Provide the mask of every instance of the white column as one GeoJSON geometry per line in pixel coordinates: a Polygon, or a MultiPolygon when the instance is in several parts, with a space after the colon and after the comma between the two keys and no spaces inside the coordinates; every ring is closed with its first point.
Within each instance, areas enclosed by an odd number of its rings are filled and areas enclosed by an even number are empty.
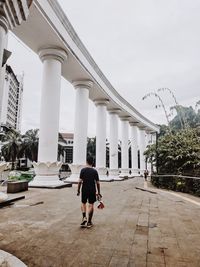
{"type": "Polygon", "coordinates": [[[7,39],[8,25],[7,21],[4,16],[1,16],[0,14],[0,121],[1,123],[3,119],[2,117],[3,99],[3,90],[4,86],[5,72],[5,67],[2,67],[3,58],[4,50],[7,46],[7,39]]]}
{"type": "Polygon", "coordinates": [[[62,163],[57,162],[58,140],[59,123],[60,101],[60,91],[61,73],[62,65],[63,61],[67,59],[67,54],[63,50],[54,48],[50,48],[39,51],[39,55],[43,63],[43,75],[42,90],[41,103],[40,122],[39,139],[38,162],[34,164],[36,175],[35,179],[29,184],[32,186],[58,186],[64,183],[59,180],[58,174],[62,163]]]}
{"type": "MultiPolygon", "coordinates": [[[[151,134],[152,144],[153,145],[155,145],[156,147],[157,139],[157,134],[158,133],[154,132],[151,134]]],[[[156,167],[157,163],[156,161],[155,166],[153,163],[152,170],[152,171],[156,173],[157,171],[157,165],[156,167]]]]}
{"type": "Polygon", "coordinates": [[[114,110],[109,110],[110,116],[110,129],[109,144],[110,142],[109,149],[110,147],[109,152],[109,177],[114,180],[116,180],[120,179],[119,176],[118,156],[118,114],[120,110],[118,109],[112,109],[114,110]]]}
{"type": "Polygon", "coordinates": [[[98,171],[99,175],[100,181],[110,181],[110,178],[106,175],[107,171],[106,164],[106,120],[107,112],[106,108],[108,101],[109,100],[103,99],[98,99],[94,101],[96,106],[96,167],[98,171]]]}
{"type": "Polygon", "coordinates": [[[64,150],[64,160],[63,158],[65,164],[66,162],[66,150],[64,150]]]}
{"type": "Polygon", "coordinates": [[[75,116],[74,136],[73,155],[73,164],[71,165],[70,166],[72,173],[70,177],[66,179],[68,182],[77,183],[79,179],[80,170],[84,167],[86,163],[87,143],[88,119],[88,115],[89,95],[89,91],[92,87],[93,86],[93,82],[88,80],[83,80],[85,81],[77,81],[73,82],[74,87],[76,90],[75,116]]]}
{"type": "Polygon", "coordinates": [[[156,144],[157,134],[155,131],[154,134],[153,132],[151,136],[152,142],[152,144],[156,144]]]}
{"type": "Polygon", "coordinates": [[[131,142],[131,161],[132,165],[131,174],[132,177],[137,176],[139,176],[138,161],[138,126],[137,128],[136,123],[131,122],[130,124],[131,132],[130,136],[131,142]]]}
{"type": "Polygon", "coordinates": [[[7,21],[4,16],[1,16],[0,14],[0,70],[2,67],[3,55],[6,42],[7,37],[6,37],[8,30],[8,25],[7,21]]]}
{"type": "MultiPolygon", "coordinates": [[[[147,146],[151,145],[152,143],[152,136],[150,132],[146,132],[146,148],[147,150],[147,146]]],[[[151,163],[149,162],[147,162],[147,169],[149,173],[150,176],[151,173],[151,163]]]]}
{"type": "Polygon", "coordinates": [[[126,117],[121,117],[121,142],[122,140],[121,149],[121,172],[119,176],[120,177],[124,178],[128,178],[129,174],[129,153],[128,149],[129,131],[129,119],[126,117]]]}
{"type": "Polygon", "coordinates": [[[146,147],[145,136],[145,130],[144,128],[140,128],[140,132],[139,130],[140,134],[140,174],[142,174],[143,176],[144,171],[146,168],[145,163],[145,159],[144,152],[146,147]]]}

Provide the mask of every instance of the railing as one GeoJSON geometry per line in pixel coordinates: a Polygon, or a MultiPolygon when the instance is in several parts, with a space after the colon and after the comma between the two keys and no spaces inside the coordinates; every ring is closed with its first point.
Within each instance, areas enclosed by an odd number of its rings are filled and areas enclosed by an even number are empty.
{"type": "Polygon", "coordinates": [[[154,177],[167,177],[165,178],[170,177],[182,178],[189,179],[195,179],[200,180],[200,177],[190,176],[176,175],[170,174],[172,175],[151,175],[154,177]]]}

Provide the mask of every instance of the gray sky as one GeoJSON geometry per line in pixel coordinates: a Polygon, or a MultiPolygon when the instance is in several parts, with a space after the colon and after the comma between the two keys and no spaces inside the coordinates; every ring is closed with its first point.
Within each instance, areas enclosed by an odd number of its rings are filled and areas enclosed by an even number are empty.
{"type": "MultiPolygon", "coordinates": [[[[200,98],[200,15],[200,0],[127,0],[123,1],[115,0],[103,0],[99,1],[89,0],[59,0],[69,19],[76,31],[98,65],[120,94],[144,115],[155,123],[166,123],[162,109],[157,110],[153,107],[158,103],[156,99],[149,98],[145,101],[141,100],[144,95],[161,87],[168,87],[174,92],[180,104],[187,105],[194,105],[200,98]]],[[[14,52],[9,62],[17,73],[25,71],[24,99],[23,108],[22,131],[32,128],[39,127],[40,93],[41,89],[42,64],[36,55],[24,47],[11,35],[9,41],[9,49],[14,52]]],[[[62,88],[60,126],[60,131],[73,131],[75,94],[72,86],[62,79],[62,88]]],[[[89,122],[89,135],[95,135],[95,106],[90,102],[89,122]]],[[[172,106],[174,103],[167,93],[162,93],[166,106],[172,106]]]]}

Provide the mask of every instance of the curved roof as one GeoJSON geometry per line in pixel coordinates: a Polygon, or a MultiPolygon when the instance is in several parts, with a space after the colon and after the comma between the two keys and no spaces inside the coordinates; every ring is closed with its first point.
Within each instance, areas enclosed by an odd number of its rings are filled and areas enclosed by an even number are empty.
{"type": "Polygon", "coordinates": [[[55,0],[35,0],[30,9],[30,14],[27,21],[13,31],[20,39],[34,51],[37,53],[43,48],[54,47],[58,47],[64,49],[68,55],[67,61],[63,63],[62,76],[70,82],[78,80],[91,80],[94,82],[94,86],[90,91],[90,99],[93,101],[97,99],[109,99],[108,109],[120,109],[120,116],[125,117],[130,117],[130,122],[138,123],[138,126],[143,127],[152,132],[159,131],[159,127],[146,118],[121,96],[108,80],[98,66],[78,36],[58,2],[55,0]]]}

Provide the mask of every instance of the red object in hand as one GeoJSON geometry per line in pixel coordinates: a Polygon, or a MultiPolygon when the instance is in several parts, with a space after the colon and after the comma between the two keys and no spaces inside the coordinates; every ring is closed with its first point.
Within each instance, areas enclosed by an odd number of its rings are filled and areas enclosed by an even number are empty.
{"type": "Polygon", "coordinates": [[[102,201],[99,201],[99,203],[97,207],[99,209],[103,209],[105,207],[102,201]]]}

